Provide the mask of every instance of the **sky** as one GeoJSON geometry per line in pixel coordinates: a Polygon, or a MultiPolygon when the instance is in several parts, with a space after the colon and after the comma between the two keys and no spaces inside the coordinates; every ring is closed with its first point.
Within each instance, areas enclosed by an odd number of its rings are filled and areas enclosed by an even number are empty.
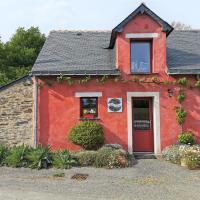
{"type": "Polygon", "coordinates": [[[48,34],[50,30],[79,29],[87,29],[92,30],[97,29],[110,30],[117,25],[143,2],[159,16],[169,23],[173,21],[179,21],[191,26],[193,29],[200,29],[200,0],[0,0],[0,32],[1,40],[5,42],[12,36],[18,27],[23,27],[28,28],[32,26],[38,26],[42,33],[48,34]]]}

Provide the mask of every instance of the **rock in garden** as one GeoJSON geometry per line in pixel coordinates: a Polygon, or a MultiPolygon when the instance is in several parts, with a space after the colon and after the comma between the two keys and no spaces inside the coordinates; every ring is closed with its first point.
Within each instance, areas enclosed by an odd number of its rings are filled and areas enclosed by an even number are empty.
{"type": "Polygon", "coordinates": [[[123,147],[119,144],[105,144],[104,147],[109,147],[115,149],[123,149],[123,147]]]}

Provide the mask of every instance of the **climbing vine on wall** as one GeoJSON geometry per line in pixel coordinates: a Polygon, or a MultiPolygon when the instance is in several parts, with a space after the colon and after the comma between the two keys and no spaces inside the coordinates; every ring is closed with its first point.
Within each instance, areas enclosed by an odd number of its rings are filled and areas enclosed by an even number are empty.
{"type": "Polygon", "coordinates": [[[188,86],[189,82],[185,77],[178,79],[176,82],[180,87],[179,93],[177,97],[177,100],[181,106],[175,108],[176,114],[176,119],[178,123],[181,127],[182,131],[181,129],[181,132],[185,131],[183,129],[183,124],[185,123],[186,115],[187,117],[187,112],[183,107],[182,103],[183,103],[186,97],[185,92],[183,88],[184,87],[188,86]]]}
{"type": "MultiPolygon", "coordinates": [[[[196,83],[192,84],[190,84],[188,79],[185,77],[179,78],[178,80],[172,81],[161,81],[158,76],[149,77],[143,76],[144,77],[138,76],[132,76],[132,78],[128,80],[126,80],[119,76],[114,76],[116,77],[105,75],[101,75],[103,76],[98,76],[98,78],[96,78],[96,83],[99,84],[103,84],[110,80],[114,80],[114,82],[123,82],[121,83],[134,82],[140,84],[159,84],[167,86],[168,85],[176,85],[182,87],[186,87],[190,86],[190,88],[200,88],[200,80],[197,80],[196,83]]],[[[62,74],[61,74],[57,77],[57,81],[60,83],[64,82],[65,81],[69,84],[67,85],[72,85],[75,83],[77,83],[81,85],[87,84],[88,82],[92,80],[92,77],[89,75],[82,76],[80,79],[71,77],[72,76],[66,76],[62,74]]],[[[181,99],[183,99],[183,94],[181,94],[181,99]]]]}
{"type": "Polygon", "coordinates": [[[182,86],[187,86],[189,82],[187,78],[185,77],[181,78],[180,78],[175,82],[178,84],[182,86]]]}
{"type": "Polygon", "coordinates": [[[185,109],[181,107],[177,107],[175,108],[176,114],[176,119],[178,123],[178,124],[182,126],[184,124],[186,116],[187,116],[187,112],[188,111],[184,110],[185,109]]]}
{"type": "Polygon", "coordinates": [[[86,76],[80,79],[79,82],[81,85],[88,83],[91,79],[91,76],[89,75],[87,76],[86,76]]]}
{"type": "Polygon", "coordinates": [[[183,90],[180,90],[178,96],[177,97],[177,101],[180,103],[182,103],[185,99],[186,98],[185,93],[183,90]]]}
{"type": "Polygon", "coordinates": [[[196,87],[200,88],[200,80],[197,80],[197,82],[195,84],[196,87]]]}
{"type": "Polygon", "coordinates": [[[74,84],[75,81],[74,81],[72,77],[68,76],[65,76],[61,74],[61,75],[57,77],[57,81],[61,83],[65,81],[67,81],[68,85],[70,85],[70,86],[74,84]]]}
{"type": "MultiPolygon", "coordinates": [[[[101,76],[96,77],[96,83],[98,84],[102,84],[106,83],[106,81],[112,80],[116,83],[120,82],[123,83],[132,82],[138,84],[159,84],[165,86],[171,86],[169,85],[175,86],[175,85],[180,87],[179,93],[178,94],[176,98],[179,104],[180,105],[175,107],[176,119],[177,123],[181,126],[182,132],[184,131],[183,129],[183,125],[185,122],[187,114],[187,111],[184,109],[183,104],[186,98],[186,94],[185,93],[184,88],[191,88],[189,89],[195,88],[199,88],[200,90],[200,80],[198,80],[194,83],[190,83],[188,79],[185,77],[183,77],[173,81],[165,80],[167,81],[161,81],[158,76],[149,77],[147,76],[138,76],[136,75],[127,80],[122,78],[121,76],[113,76],[103,75],[101,76]]],[[[81,76],[81,78],[75,77],[77,78],[75,78],[71,76],[66,76],[62,74],[61,74],[56,78],[58,83],[62,83],[66,83],[65,82],[70,86],[76,83],[82,85],[86,84],[90,81],[95,79],[95,75],[93,79],[90,75],[81,76]]],[[[40,89],[45,85],[49,87],[54,86],[52,85],[56,82],[52,80],[45,80],[44,82],[40,82],[38,85],[40,89]]]]}

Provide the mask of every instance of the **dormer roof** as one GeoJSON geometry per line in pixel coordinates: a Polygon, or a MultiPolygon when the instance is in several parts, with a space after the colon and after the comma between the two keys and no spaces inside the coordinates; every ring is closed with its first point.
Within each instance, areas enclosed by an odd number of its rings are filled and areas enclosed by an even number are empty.
{"type": "Polygon", "coordinates": [[[136,9],[127,17],[119,24],[113,29],[111,34],[110,43],[108,48],[111,49],[114,47],[116,38],[118,33],[121,33],[123,30],[124,26],[128,23],[135,17],[139,14],[145,14],[149,16],[159,24],[160,24],[164,32],[166,32],[167,37],[173,30],[173,27],[165,21],[162,19],[151,10],[143,3],[136,9]]]}

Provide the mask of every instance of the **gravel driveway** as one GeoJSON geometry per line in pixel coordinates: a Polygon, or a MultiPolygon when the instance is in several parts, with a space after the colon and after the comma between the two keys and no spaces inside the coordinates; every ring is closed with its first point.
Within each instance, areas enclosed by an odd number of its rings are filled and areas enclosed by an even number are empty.
{"type": "Polygon", "coordinates": [[[106,169],[86,168],[73,168],[69,170],[57,170],[53,169],[45,170],[15,169],[4,167],[0,168],[0,200],[68,200],[68,199],[73,200],[81,199],[94,200],[104,199],[125,200],[131,199],[132,200],[160,200],[158,199],[167,200],[185,200],[191,199],[200,200],[200,171],[190,171],[173,164],[163,161],[152,159],[153,160],[145,159],[143,160],[138,160],[137,164],[130,168],[124,169],[114,169],[110,170],[106,169]],[[71,176],[77,173],[90,174],[86,180],[72,180],[71,176]],[[53,174],[63,172],[65,172],[65,178],[59,178],[53,177],[53,174]]]}

